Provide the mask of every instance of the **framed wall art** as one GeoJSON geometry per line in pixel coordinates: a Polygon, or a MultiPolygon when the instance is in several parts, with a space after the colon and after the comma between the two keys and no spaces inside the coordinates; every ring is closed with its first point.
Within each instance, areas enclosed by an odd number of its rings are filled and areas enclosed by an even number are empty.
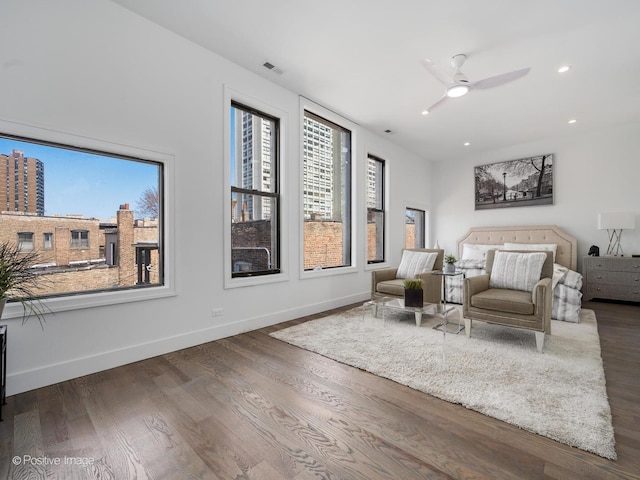
{"type": "Polygon", "coordinates": [[[483,165],[474,167],[475,179],[475,210],[511,207],[516,207],[553,204],[553,153],[519,159],[483,165]]]}

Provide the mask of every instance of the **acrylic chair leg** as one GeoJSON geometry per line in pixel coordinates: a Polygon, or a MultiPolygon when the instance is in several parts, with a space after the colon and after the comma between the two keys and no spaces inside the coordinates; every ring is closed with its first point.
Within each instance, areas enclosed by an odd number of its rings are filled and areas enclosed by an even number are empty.
{"type": "Polygon", "coordinates": [[[471,336],[471,332],[472,320],[470,319],[465,318],[464,320],[465,326],[465,332],[467,337],[470,338],[471,336]]]}

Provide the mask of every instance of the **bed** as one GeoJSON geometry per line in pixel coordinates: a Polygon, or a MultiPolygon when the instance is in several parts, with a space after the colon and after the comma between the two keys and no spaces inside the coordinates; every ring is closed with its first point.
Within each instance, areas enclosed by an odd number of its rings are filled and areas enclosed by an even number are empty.
{"type": "MultiPolygon", "coordinates": [[[[553,302],[552,319],[578,323],[582,299],[582,275],[577,272],[577,240],[556,226],[509,226],[507,227],[473,227],[457,241],[457,256],[456,269],[462,271],[465,277],[470,277],[485,273],[484,266],[484,257],[488,249],[535,250],[554,250],[553,302]]],[[[462,304],[463,275],[448,278],[446,293],[447,302],[462,304]]]]}

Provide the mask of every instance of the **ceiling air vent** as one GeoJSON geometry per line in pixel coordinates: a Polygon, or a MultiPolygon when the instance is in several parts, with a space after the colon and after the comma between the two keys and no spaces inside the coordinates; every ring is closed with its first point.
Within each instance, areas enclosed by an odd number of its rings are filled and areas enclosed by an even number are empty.
{"type": "Polygon", "coordinates": [[[274,65],[267,61],[262,66],[273,72],[279,75],[280,75],[284,72],[282,70],[278,68],[274,65]]]}

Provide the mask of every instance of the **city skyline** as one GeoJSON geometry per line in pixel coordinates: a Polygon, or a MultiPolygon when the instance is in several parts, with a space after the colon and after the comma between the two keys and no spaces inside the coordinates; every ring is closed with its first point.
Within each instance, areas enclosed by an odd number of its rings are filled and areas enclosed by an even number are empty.
{"type": "Polygon", "coordinates": [[[158,165],[139,161],[133,161],[112,156],[97,154],[17,140],[10,138],[0,137],[0,154],[11,155],[14,149],[22,151],[25,157],[35,158],[44,163],[45,216],[82,215],[86,217],[107,218],[115,216],[120,205],[128,203],[133,211],[144,192],[149,187],[158,188],[159,169],[158,165]]]}

